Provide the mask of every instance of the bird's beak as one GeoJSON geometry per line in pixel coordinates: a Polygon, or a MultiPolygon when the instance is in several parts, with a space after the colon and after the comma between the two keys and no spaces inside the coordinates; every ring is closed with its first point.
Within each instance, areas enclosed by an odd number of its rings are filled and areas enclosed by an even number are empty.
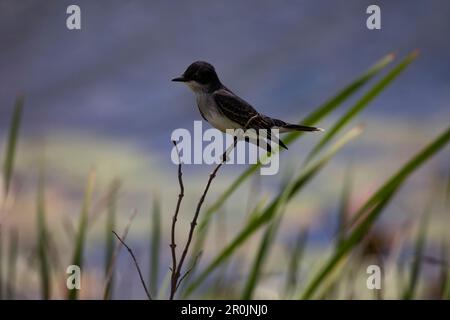
{"type": "Polygon", "coordinates": [[[171,80],[171,81],[178,82],[186,82],[187,80],[182,76],[180,77],[178,77],[171,80]]]}

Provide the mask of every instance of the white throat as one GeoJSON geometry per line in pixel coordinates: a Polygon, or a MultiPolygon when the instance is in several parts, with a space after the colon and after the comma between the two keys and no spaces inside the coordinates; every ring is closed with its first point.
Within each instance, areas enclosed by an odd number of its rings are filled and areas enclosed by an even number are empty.
{"type": "Polygon", "coordinates": [[[206,86],[199,83],[195,81],[189,81],[184,83],[195,93],[206,92],[207,90],[206,86]]]}

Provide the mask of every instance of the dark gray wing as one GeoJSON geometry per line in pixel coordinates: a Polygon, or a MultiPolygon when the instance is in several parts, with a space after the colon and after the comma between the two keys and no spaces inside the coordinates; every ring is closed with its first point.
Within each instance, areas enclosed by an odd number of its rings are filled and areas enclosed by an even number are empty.
{"type": "MultiPolygon", "coordinates": [[[[213,96],[216,103],[220,110],[226,117],[242,126],[242,128],[251,129],[259,130],[259,129],[270,129],[275,126],[283,126],[287,124],[280,120],[271,118],[267,116],[260,114],[248,103],[231,92],[224,89],[221,89],[214,92],[213,96]]],[[[277,139],[277,143],[283,148],[287,149],[287,146],[279,139],[277,139]]],[[[272,140],[271,130],[268,130],[266,138],[272,140]]],[[[267,143],[267,151],[271,153],[271,145],[267,143]]]]}
{"type": "Polygon", "coordinates": [[[230,92],[224,89],[220,89],[213,93],[213,97],[216,103],[220,110],[226,117],[242,126],[244,128],[248,123],[248,128],[259,129],[269,129],[274,125],[269,117],[260,114],[248,103],[242,99],[230,92]],[[250,118],[251,120],[249,124],[250,118]]]}

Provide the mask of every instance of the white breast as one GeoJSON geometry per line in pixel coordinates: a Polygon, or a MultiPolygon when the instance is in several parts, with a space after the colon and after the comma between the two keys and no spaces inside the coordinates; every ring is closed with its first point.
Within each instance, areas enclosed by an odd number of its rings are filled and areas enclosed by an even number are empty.
{"type": "Polygon", "coordinates": [[[218,107],[211,94],[201,92],[197,92],[196,95],[198,107],[206,119],[212,126],[221,131],[224,132],[228,129],[234,129],[241,128],[241,126],[229,119],[225,116],[220,111],[218,107]]]}

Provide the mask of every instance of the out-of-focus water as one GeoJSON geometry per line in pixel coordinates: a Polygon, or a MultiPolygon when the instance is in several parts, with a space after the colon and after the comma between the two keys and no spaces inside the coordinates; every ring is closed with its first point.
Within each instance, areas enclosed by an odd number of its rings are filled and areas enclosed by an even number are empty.
{"type": "Polygon", "coordinates": [[[377,1],[381,8],[382,30],[370,31],[365,26],[367,15],[365,11],[370,1],[240,1],[77,1],[82,11],[82,31],[68,31],[65,26],[67,1],[1,1],[0,8],[0,127],[3,131],[9,122],[7,116],[17,92],[25,93],[27,101],[25,127],[29,134],[52,132],[69,128],[107,135],[127,137],[150,147],[169,148],[169,134],[174,128],[190,126],[199,116],[192,96],[186,88],[169,81],[194,60],[203,59],[215,64],[224,83],[265,113],[283,118],[297,120],[328,97],[386,53],[395,51],[402,55],[418,47],[423,54],[390,90],[386,90],[369,111],[381,116],[428,121],[441,112],[450,109],[450,44],[448,40],[450,1],[377,1]]]}

